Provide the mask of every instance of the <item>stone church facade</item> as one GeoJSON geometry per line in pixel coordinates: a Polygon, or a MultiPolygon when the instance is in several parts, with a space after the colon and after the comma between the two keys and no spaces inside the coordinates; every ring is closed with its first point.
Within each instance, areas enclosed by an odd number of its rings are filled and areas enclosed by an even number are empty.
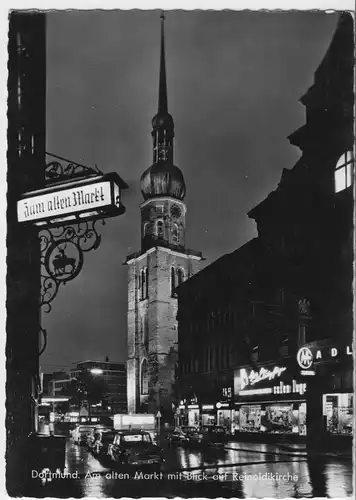
{"type": "Polygon", "coordinates": [[[174,130],[173,118],[168,112],[164,38],[164,18],[162,14],[161,19],[161,49],[158,111],[152,120],[153,156],[153,164],[141,175],[141,191],[144,199],[140,206],[141,212],[141,250],[127,257],[128,273],[128,346],[127,379],[128,413],[155,413],[159,410],[165,419],[169,419],[176,405],[174,386],[178,347],[177,304],[176,287],[197,272],[202,258],[201,253],[186,249],[185,232],[186,206],[184,200],[186,189],[182,172],[173,162],[174,130]]]}

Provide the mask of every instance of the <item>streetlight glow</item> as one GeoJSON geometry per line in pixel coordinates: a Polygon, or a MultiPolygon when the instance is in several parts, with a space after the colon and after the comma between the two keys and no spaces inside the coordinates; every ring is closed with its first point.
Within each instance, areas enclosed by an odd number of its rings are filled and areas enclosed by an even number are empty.
{"type": "Polygon", "coordinates": [[[101,375],[103,372],[103,370],[99,368],[94,368],[89,371],[94,375],[101,375]]]}

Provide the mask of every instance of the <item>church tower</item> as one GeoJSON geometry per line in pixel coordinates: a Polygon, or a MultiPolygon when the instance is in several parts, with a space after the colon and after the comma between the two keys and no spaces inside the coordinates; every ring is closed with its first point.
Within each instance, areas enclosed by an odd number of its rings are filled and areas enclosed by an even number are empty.
{"type": "Polygon", "coordinates": [[[185,249],[185,229],[186,207],[184,200],[186,189],[182,172],[173,162],[174,140],[174,121],[168,111],[164,35],[164,15],[161,14],[161,45],[159,83],[158,110],[152,121],[153,155],[153,164],[141,175],[141,189],[143,200],[140,206],[141,212],[141,251],[127,257],[128,273],[128,350],[127,375],[128,413],[148,412],[156,414],[159,409],[165,419],[170,417],[174,399],[173,388],[177,358],[178,331],[177,326],[177,300],[174,289],[199,270],[199,263],[202,258],[201,253],[185,249]]]}

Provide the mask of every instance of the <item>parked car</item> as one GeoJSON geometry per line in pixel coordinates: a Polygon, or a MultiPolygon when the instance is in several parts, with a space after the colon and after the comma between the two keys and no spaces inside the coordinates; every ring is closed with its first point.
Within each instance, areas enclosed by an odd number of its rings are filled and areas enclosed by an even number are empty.
{"type": "Polygon", "coordinates": [[[75,444],[80,444],[78,445],[86,444],[88,439],[88,437],[92,432],[95,426],[91,425],[78,425],[72,432],[72,437],[75,444]]]}
{"type": "Polygon", "coordinates": [[[201,443],[204,444],[224,444],[228,439],[228,434],[224,426],[206,425],[200,426],[199,432],[202,436],[201,443]]]}
{"type": "Polygon", "coordinates": [[[94,440],[91,449],[94,454],[101,457],[106,457],[108,454],[109,445],[113,444],[114,438],[117,433],[114,429],[102,428],[104,429],[99,429],[95,431],[94,436],[94,440]]]}
{"type": "Polygon", "coordinates": [[[109,430],[113,430],[112,428],[105,425],[95,425],[97,426],[93,426],[92,430],[88,433],[87,440],[86,444],[90,450],[93,450],[95,442],[101,431],[109,430]]]}
{"type": "Polygon", "coordinates": [[[167,435],[167,439],[170,445],[174,444],[178,445],[182,445],[188,442],[188,437],[181,427],[176,427],[167,435]]]}
{"type": "Polygon", "coordinates": [[[136,466],[159,465],[164,461],[162,449],[153,443],[149,432],[143,431],[132,431],[128,430],[117,432],[112,443],[108,448],[108,453],[112,460],[117,463],[126,466],[136,466]]]}
{"type": "Polygon", "coordinates": [[[182,431],[186,437],[186,444],[196,445],[197,444],[201,444],[203,440],[203,435],[199,430],[197,427],[191,426],[182,426],[181,431],[182,429],[182,431]]]}

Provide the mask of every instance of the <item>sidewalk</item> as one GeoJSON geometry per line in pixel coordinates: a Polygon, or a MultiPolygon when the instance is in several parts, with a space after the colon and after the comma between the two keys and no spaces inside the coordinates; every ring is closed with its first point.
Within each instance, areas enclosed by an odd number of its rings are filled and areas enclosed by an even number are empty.
{"type": "Polygon", "coordinates": [[[260,443],[248,441],[229,441],[225,446],[226,449],[230,449],[238,451],[242,451],[267,454],[285,455],[305,457],[323,456],[345,458],[352,458],[352,449],[340,450],[336,449],[324,450],[320,448],[308,449],[305,443],[288,443],[284,442],[280,443],[260,443]]]}
{"type": "Polygon", "coordinates": [[[290,445],[275,443],[277,444],[267,443],[260,443],[248,441],[237,441],[235,440],[227,442],[224,448],[239,451],[252,452],[262,454],[276,454],[298,456],[306,457],[307,455],[305,444],[297,444],[293,443],[290,445]]]}

